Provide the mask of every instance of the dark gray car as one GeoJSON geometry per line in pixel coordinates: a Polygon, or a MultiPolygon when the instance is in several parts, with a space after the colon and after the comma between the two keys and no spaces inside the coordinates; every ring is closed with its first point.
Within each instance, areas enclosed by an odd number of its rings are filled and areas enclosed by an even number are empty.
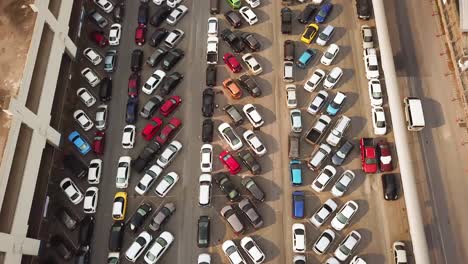
{"type": "Polygon", "coordinates": [[[163,98],[157,95],[149,99],[142,109],[140,113],[140,115],[144,118],[149,119],[157,109],[158,108],[160,107],[163,101],[163,98]]]}
{"type": "Polygon", "coordinates": [[[335,165],[342,165],[344,161],[349,154],[352,150],[354,146],[353,145],[351,142],[348,141],[344,143],[333,156],[332,159],[332,163],[335,165]]]}
{"type": "Polygon", "coordinates": [[[255,207],[253,205],[250,201],[250,200],[246,198],[241,201],[240,201],[238,205],[241,210],[255,229],[262,227],[264,223],[262,218],[255,207]]]}
{"type": "Polygon", "coordinates": [[[108,23],[107,19],[98,12],[96,10],[92,10],[89,14],[89,15],[93,22],[97,24],[100,28],[105,28],[108,24],[108,23]]]}
{"type": "Polygon", "coordinates": [[[265,200],[265,194],[258,185],[252,178],[248,177],[244,178],[243,178],[241,182],[243,186],[247,189],[254,198],[259,201],[262,202],[265,200]]]}
{"type": "Polygon", "coordinates": [[[114,72],[114,71],[116,67],[117,55],[117,51],[115,50],[108,50],[105,55],[104,64],[104,71],[110,73],[114,72]]]}
{"type": "Polygon", "coordinates": [[[225,112],[230,118],[236,127],[242,124],[243,120],[243,118],[240,112],[234,105],[229,105],[228,103],[223,109],[225,112]]]}
{"type": "Polygon", "coordinates": [[[171,215],[175,212],[176,208],[174,203],[166,203],[155,215],[152,220],[149,226],[149,227],[152,231],[156,231],[160,230],[161,226],[166,222],[171,215]]]}

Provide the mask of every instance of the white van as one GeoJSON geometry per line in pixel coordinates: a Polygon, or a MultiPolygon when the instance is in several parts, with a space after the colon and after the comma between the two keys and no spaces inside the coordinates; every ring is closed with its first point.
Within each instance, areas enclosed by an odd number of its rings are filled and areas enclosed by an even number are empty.
{"type": "Polygon", "coordinates": [[[422,130],[425,126],[425,121],[422,106],[422,104],[420,99],[415,97],[405,97],[404,100],[405,115],[407,123],[407,127],[409,131],[418,131],[422,130]]]}
{"type": "Polygon", "coordinates": [[[351,119],[348,117],[343,115],[336,121],[335,125],[327,137],[326,140],[327,143],[334,147],[338,145],[349,127],[351,123],[351,119]]]}

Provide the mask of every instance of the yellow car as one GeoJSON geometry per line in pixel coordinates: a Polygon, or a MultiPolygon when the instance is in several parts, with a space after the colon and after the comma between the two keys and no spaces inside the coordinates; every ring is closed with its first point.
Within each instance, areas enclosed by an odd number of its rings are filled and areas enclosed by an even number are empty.
{"type": "Polygon", "coordinates": [[[126,209],[127,205],[127,193],[125,192],[117,192],[115,195],[113,205],[112,214],[113,220],[117,221],[124,220],[125,218],[126,209]]]}
{"type": "Polygon", "coordinates": [[[319,26],[317,24],[313,23],[311,24],[309,24],[305,29],[301,37],[301,41],[307,44],[310,44],[316,35],[319,30],[319,26]]]}

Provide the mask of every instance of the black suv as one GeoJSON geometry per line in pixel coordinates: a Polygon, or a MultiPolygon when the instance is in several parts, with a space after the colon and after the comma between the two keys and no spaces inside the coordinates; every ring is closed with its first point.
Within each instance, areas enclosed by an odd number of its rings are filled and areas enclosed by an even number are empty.
{"type": "Polygon", "coordinates": [[[259,50],[261,49],[261,45],[260,43],[255,36],[251,33],[242,33],[240,37],[250,50],[254,51],[254,52],[259,50]]]}
{"type": "Polygon", "coordinates": [[[214,102],[215,94],[213,89],[211,88],[207,88],[203,91],[202,102],[202,113],[204,117],[211,117],[213,116],[214,108],[214,102]]]}
{"type": "Polygon", "coordinates": [[[206,248],[209,246],[210,238],[210,218],[207,216],[200,216],[198,220],[197,239],[197,244],[199,248],[206,248]]]}
{"type": "Polygon", "coordinates": [[[149,41],[149,45],[155,47],[159,45],[166,37],[168,34],[168,30],[164,28],[160,27],[162,28],[157,28],[151,36],[149,41]]]}
{"type": "Polygon", "coordinates": [[[206,69],[206,85],[211,87],[212,86],[216,86],[217,77],[217,73],[216,66],[212,65],[208,65],[206,69]]]}
{"type": "Polygon", "coordinates": [[[111,227],[110,232],[108,244],[109,250],[111,252],[118,252],[121,250],[125,226],[123,221],[115,221],[111,227]]]}
{"type": "Polygon", "coordinates": [[[143,51],[139,49],[134,49],[131,56],[131,69],[133,72],[140,71],[142,67],[143,55],[143,51]]]}
{"type": "Polygon", "coordinates": [[[250,76],[247,74],[242,74],[244,75],[240,76],[239,81],[240,86],[248,92],[253,98],[261,96],[262,92],[257,83],[252,76],[250,76]]]}
{"type": "Polygon", "coordinates": [[[179,84],[183,79],[184,77],[185,76],[178,72],[174,72],[169,75],[166,76],[164,80],[165,80],[163,85],[162,86],[159,90],[159,94],[162,96],[165,96],[171,93],[179,84]]]}
{"type": "Polygon", "coordinates": [[[101,80],[100,84],[99,97],[102,102],[106,102],[111,100],[112,94],[112,82],[111,78],[107,77],[105,77],[101,80]]]}
{"type": "Polygon", "coordinates": [[[299,15],[297,19],[299,23],[303,24],[307,24],[311,21],[316,10],[316,7],[312,4],[308,4],[299,15]]]}
{"type": "Polygon", "coordinates": [[[226,29],[221,32],[221,37],[231,48],[235,53],[239,53],[245,50],[245,45],[241,38],[240,38],[230,30],[228,29],[226,29]]]}
{"type": "Polygon", "coordinates": [[[142,203],[137,209],[130,219],[129,224],[130,230],[135,231],[140,227],[152,211],[152,205],[148,203],[142,203]]]}
{"type": "Polygon", "coordinates": [[[367,20],[370,19],[371,13],[371,6],[369,0],[356,0],[356,7],[358,18],[361,19],[367,20]]]}
{"type": "Polygon", "coordinates": [[[261,173],[262,170],[260,165],[258,162],[249,150],[243,150],[238,153],[238,157],[240,158],[242,162],[250,171],[253,175],[257,175],[261,173]]]}
{"type": "Polygon", "coordinates": [[[156,10],[150,21],[150,24],[156,27],[159,27],[164,20],[168,17],[172,10],[173,9],[166,5],[160,5],[156,10]]]}
{"type": "Polygon", "coordinates": [[[176,48],[168,52],[168,53],[164,58],[161,64],[162,69],[163,69],[166,71],[170,71],[184,56],[184,51],[183,51],[180,49],[176,48]]]}
{"type": "Polygon", "coordinates": [[[240,16],[239,13],[238,13],[234,11],[229,11],[224,14],[224,15],[226,19],[234,28],[238,28],[242,25],[242,21],[240,16]]]}
{"type": "Polygon", "coordinates": [[[137,21],[138,19],[138,24],[140,24],[147,25],[148,21],[149,11],[149,5],[146,3],[141,3],[138,10],[138,16],[137,21]]]}
{"type": "Polygon", "coordinates": [[[132,168],[136,170],[140,174],[144,169],[149,161],[154,158],[155,154],[160,150],[160,146],[157,142],[153,141],[150,141],[145,147],[140,154],[137,159],[134,160],[132,164],[132,168]]]}
{"type": "Polygon", "coordinates": [[[202,141],[205,143],[211,143],[213,138],[213,136],[214,122],[210,119],[206,119],[203,121],[202,128],[202,141]]]}
{"type": "Polygon", "coordinates": [[[79,243],[81,250],[86,251],[90,248],[90,245],[91,241],[94,231],[94,227],[95,221],[93,216],[92,216],[87,215],[84,219],[80,227],[79,234],[79,243]]]}

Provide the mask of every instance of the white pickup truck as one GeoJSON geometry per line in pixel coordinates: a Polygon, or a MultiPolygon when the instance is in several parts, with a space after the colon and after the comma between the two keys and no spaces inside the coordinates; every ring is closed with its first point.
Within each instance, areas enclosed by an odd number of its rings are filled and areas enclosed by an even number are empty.
{"type": "Polygon", "coordinates": [[[218,58],[218,41],[219,43],[218,37],[210,36],[207,40],[207,56],[206,54],[207,60],[207,64],[217,64],[218,58]]]}

